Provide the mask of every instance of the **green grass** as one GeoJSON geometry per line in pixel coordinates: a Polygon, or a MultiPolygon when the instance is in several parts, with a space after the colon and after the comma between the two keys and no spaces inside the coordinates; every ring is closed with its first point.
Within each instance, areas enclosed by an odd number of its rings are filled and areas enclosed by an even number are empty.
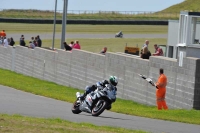
{"type": "MultiPolygon", "coordinates": [[[[136,47],[138,43],[138,47],[141,48],[144,43],[145,40],[148,39],[150,42],[149,47],[149,51],[150,49],[151,53],[154,53],[154,44],[162,44],[166,45],[167,43],[167,39],[152,38],[135,38],[137,39],[131,38],[133,39],[127,38],[121,38],[103,39],[88,39],[75,38],[71,39],[67,39],[67,43],[69,44],[70,42],[75,40],[79,40],[81,47],[82,50],[84,50],[97,53],[101,51],[103,47],[105,47],[106,46],[110,52],[124,52],[124,49],[127,42],[127,46],[136,47]]],[[[43,40],[43,47],[52,47],[52,40],[43,40]]],[[[57,39],[56,38],[54,47],[56,48],[60,48],[60,39],[57,39]]],[[[30,40],[25,40],[28,46],[28,41],[30,40]]],[[[20,41],[16,41],[16,44],[20,43],[18,42],[20,41]]]]}
{"type": "MultiPolygon", "coordinates": [[[[107,12],[103,11],[95,12],[89,12],[85,11],[85,12],[74,11],[74,13],[70,12],[68,12],[67,17],[69,19],[89,19],[108,20],[163,20],[174,19],[178,19],[179,15],[179,14],[172,12],[171,11],[163,13],[164,12],[159,13],[161,12],[152,13],[154,12],[141,12],[135,11],[137,12],[131,11],[122,12],[116,11],[111,11],[107,12]]],[[[50,11],[34,10],[17,10],[13,9],[11,10],[6,10],[0,11],[0,17],[5,18],[23,18],[42,19],[53,19],[54,17],[54,11],[50,11]]],[[[62,19],[62,13],[57,13],[57,19],[62,19]]]]}
{"type": "MultiPolygon", "coordinates": [[[[70,24],[66,26],[66,32],[69,33],[80,33],[99,34],[106,33],[113,34],[113,37],[115,33],[119,31],[123,31],[124,34],[153,34],[151,33],[160,34],[167,34],[168,28],[168,26],[150,25],[72,25],[70,24]]],[[[40,33],[53,33],[53,29],[53,24],[31,24],[13,23],[15,24],[9,23],[0,23],[0,29],[4,29],[8,35],[12,33],[19,33],[19,38],[21,34],[29,33],[42,34],[40,33]]],[[[61,24],[57,24],[56,27],[56,32],[60,34],[61,34],[61,30],[62,26],[61,24]]],[[[53,36],[53,34],[52,34],[52,38],[53,36]]]]}
{"type": "Polygon", "coordinates": [[[185,0],[185,1],[180,3],[167,8],[161,11],[161,13],[170,12],[175,12],[180,13],[180,11],[186,11],[184,10],[191,11],[200,12],[200,8],[199,4],[200,6],[200,1],[196,0],[185,0]]]}
{"type": "MultiPolygon", "coordinates": [[[[186,0],[176,5],[173,5],[161,11],[155,12],[137,12],[131,11],[133,12],[126,11],[128,12],[111,11],[107,12],[103,11],[97,11],[99,12],[93,11],[95,12],[91,11],[89,12],[87,11],[83,12],[77,11],[72,12],[68,12],[68,19],[89,19],[118,20],[158,20],[179,19],[180,11],[186,11],[184,10],[191,11],[200,12],[200,1],[196,0],[186,0]]],[[[54,17],[54,11],[50,11],[32,10],[23,10],[9,9],[11,10],[6,10],[0,11],[0,17],[9,18],[26,18],[45,19],[53,19],[54,17]]],[[[62,13],[57,13],[57,19],[61,19],[62,17],[62,13]]]]}
{"type": "Polygon", "coordinates": [[[96,132],[101,133],[145,133],[144,131],[128,130],[128,129],[112,127],[104,126],[96,126],[92,124],[86,123],[75,123],[60,119],[48,119],[40,118],[26,117],[19,115],[10,115],[0,114],[0,132],[5,132],[14,133],[18,132],[19,133],[31,133],[35,132],[44,133],[83,133],[92,133],[96,132]]]}
{"type": "MultiPolygon", "coordinates": [[[[4,78],[0,78],[0,84],[11,87],[38,95],[40,95],[68,102],[74,102],[75,98],[75,93],[78,91],[83,92],[83,91],[76,89],[59,85],[58,85],[54,83],[45,81],[30,77],[19,74],[6,70],[0,69],[0,77],[4,78]]],[[[118,99],[117,100],[113,105],[111,111],[121,113],[151,118],[167,120],[174,121],[187,123],[196,124],[200,125],[200,111],[196,110],[181,110],[177,109],[164,111],[159,111],[153,106],[147,106],[140,104],[136,103],[133,101],[118,99]]]]}

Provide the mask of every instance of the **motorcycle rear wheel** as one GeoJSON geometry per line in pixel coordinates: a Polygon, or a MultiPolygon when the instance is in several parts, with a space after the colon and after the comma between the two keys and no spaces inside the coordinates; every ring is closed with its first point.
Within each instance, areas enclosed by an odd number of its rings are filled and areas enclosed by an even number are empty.
{"type": "Polygon", "coordinates": [[[71,109],[74,114],[78,114],[82,112],[83,111],[79,110],[80,103],[77,103],[77,99],[73,104],[72,109],[71,109]]]}
{"type": "Polygon", "coordinates": [[[99,116],[106,108],[108,103],[106,103],[108,102],[102,99],[98,101],[101,102],[97,105],[98,102],[96,103],[92,110],[92,116],[99,116]]]}

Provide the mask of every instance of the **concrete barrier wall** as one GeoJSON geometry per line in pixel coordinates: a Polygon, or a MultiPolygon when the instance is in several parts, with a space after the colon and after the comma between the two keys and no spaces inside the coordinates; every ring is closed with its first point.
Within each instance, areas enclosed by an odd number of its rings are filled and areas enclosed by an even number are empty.
{"type": "Polygon", "coordinates": [[[57,83],[63,85],[73,87],[84,90],[86,85],[90,85],[107,78],[111,75],[115,75],[119,77],[118,91],[117,93],[119,98],[136,101],[137,102],[148,105],[155,105],[155,91],[157,90],[144,80],[138,76],[139,73],[151,78],[156,81],[159,76],[159,69],[164,67],[164,72],[168,78],[167,91],[166,98],[169,108],[200,109],[200,59],[188,57],[183,59],[183,66],[179,67],[176,59],[155,56],[151,56],[149,61],[134,56],[117,53],[107,53],[106,56],[81,50],[73,50],[71,53],[63,50],[51,51],[45,49],[37,48],[33,50],[25,47],[17,46],[14,48],[10,47],[5,48],[0,46],[0,67],[6,69],[14,71],[22,74],[57,83]]]}

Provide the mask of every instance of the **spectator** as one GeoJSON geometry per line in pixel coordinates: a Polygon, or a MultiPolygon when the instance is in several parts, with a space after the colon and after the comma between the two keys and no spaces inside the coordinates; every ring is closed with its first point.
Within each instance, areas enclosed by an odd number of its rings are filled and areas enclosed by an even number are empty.
{"type": "Polygon", "coordinates": [[[33,42],[34,41],[34,37],[31,37],[31,40],[29,41],[33,42]]]}
{"type": "Polygon", "coordinates": [[[35,44],[35,46],[38,46],[37,40],[38,40],[37,36],[36,36],[33,42],[36,41],[35,44]]]}
{"type": "Polygon", "coordinates": [[[42,40],[41,40],[39,35],[37,35],[37,41],[36,39],[37,43],[37,46],[40,47],[42,46],[42,40]]]}
{"type": "Polygon", "coordinates": [[[31,43],[33,43],[35,47],[39,46],[37,45],[37,41],[35,40],[31,43]]]}
{"type": "MultiPolygon", "coordinates": [[[[32,41],[29,42],[29,45],[28,48],[31,48],[34,49],[35,48],[35,45],[34,42],[32,43],[32,41]]],[[[34,40],[35,41],[35,40],[34,40]]]]}
{"type": "Polygon", "coordinates": [[[160,48],[159,47],[156,43],[154,46],[155,50],[155,53],[153,53],[153,56],[163,56],[163,50],[160,48]]]}
{"type": "Polygon", "coordinates": [[[0,36],[5,37],[6,37],[5,29],[4,31],[3,29],[0,33],[0,36]]]}
{"type": "Polygon", "coordinates": [[[149,59],[149,58],[151,55],[151,53],[148,49],[149,41],[147,40],[146,39],[145,43],[142,48],[141,53],[141,58],[145,59],[149,59]]]}
{"type": "Polygon", "coordinates": [[[23,37],[24,39],[24,35],[21,35],[19,43],[21,44],[21,41],[23,37]]]}
{"type": "Polygon", "coordinates": [[[156,98],[157,106],[158,110],[162,110],[163,107],[166,111],[168,109],[165,99],[166,92],[167,78],[164,74],[164,70],[162,68],[158,71],[160,71],[160,75],[156,84],[155,85],[157,89],[156,90],[156,98]]]}
{"type": "Polygon", "coordinates": [[[107,47],[104,47],[100,53],[100,54],[104,54],[105,55],[107,51],[107,47]]]}
{"type": "Polygon", "coordinates": [[[21,37],[20,42],[20,46],[26,46],[26,44],[24,40],[24,37],[21,37]]]}
{"type": "Polygon", "coordinates": [[[71,41],[71,43],[69,45],[72,49],[74,45],[74,41],[71,41]]]}
{"type": "Polygon", "coordinates": [[[3,38],[4,37],[0,36],[0,45],[3,45],[3,38]]]}
{"type": "Polygon", "coordinates": [[[75,43],[73,47],[75,49],[81,49],[81,47],[79,43],[79,41],[75,41],[75,43]]]}
{"type": "Polygon", "coordinates": [[[8,45],[13,46],[14,46],[15,42],[11,36],[10,40],[10,44],[8,45]]]}
{"type": "Polygon", "coordinates": [[[71,51],[73,49],[65,42],[63,42],[63,44],[65,48],[66,51],[71,51]]]}
{"type": "Polygon", "coordinates": [[[6,37],[4,37],[4,42],[3,43],[4,47],[7,47],[8,45],[8,39],[7,41],[6,37]]]}
{"type": "Polygon", "coordinates": [[[9,46],[11,41],[10,38],[7,38],[8,44],[9,46]]]}

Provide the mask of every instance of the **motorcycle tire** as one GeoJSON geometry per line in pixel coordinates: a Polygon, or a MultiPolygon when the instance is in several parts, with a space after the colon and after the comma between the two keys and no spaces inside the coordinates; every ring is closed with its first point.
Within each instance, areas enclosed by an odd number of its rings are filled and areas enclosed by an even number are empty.
{"type": "MultiPolygon", "coordinates": [[[[106,108],[108,104],[107,101],[106,101],[103,99],[100,100],[101,103],[97,105],[99,105],[98,108],[96,103],[92,110],[92,116],[99,116],[106,108]]],[[[97,103],[98,103],[98,102],[97,101],[97,103]]]]}
{"type": "Polygon", "coordinates": [[[83,111],[79,110],[80,103],[77,103],[77,99],[73,104],[72,109],[71,109],[74,114],[78,114],[82,112],[83,111]]]}

